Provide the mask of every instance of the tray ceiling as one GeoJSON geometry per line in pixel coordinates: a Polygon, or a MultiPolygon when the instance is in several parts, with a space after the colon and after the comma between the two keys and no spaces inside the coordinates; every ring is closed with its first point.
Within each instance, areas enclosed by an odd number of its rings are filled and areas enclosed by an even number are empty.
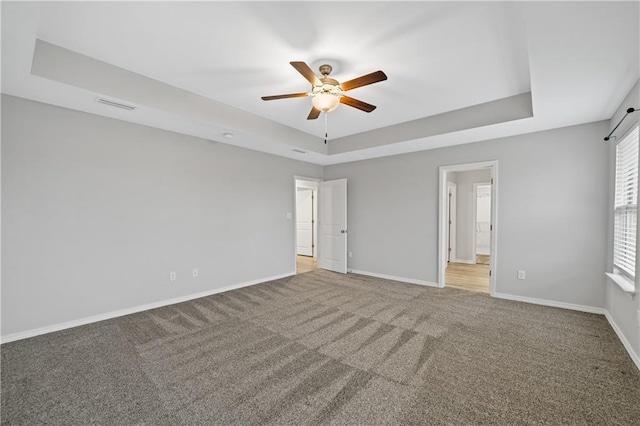
{"type": "Polygon", "coordinates": [[[638,78],[638,2],[472,2],[82,2],[2,3],[2,93],[13,95],[317,163],[328,164],[465,143],[593,121],[608,119],[638,78]],[[353,90],[349,95],[378,106],[370,115],[343,105],[328,115],[329,143],[323,144],[324,119],[306,121],[312,100],[301,98],[263,102],[260,96],[307,91],[310,85],[288,62],[305,60],[315,71],[322,62],[333,66],[332,77],[343,81],[380,69],[388,75],[387,81],[353,90]],[[95,102],[99,95],[137,106],[135,111],[118,110],[95,102]],[[222,133],[233,133],[232,139],[222,137],[222,133]]]}

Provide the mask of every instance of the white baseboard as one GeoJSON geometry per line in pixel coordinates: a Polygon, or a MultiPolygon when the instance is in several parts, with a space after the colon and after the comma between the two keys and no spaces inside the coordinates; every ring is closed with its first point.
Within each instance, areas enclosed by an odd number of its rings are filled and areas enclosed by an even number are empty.
{"type": "Polygon", "coordinates": [[[637,368],[640,370],[640,356],[634,352],[633,348],[621,330],[615,322],[613,318],[608,311],[605,311],[605,316],[609,323],[613,329],[637,368]]]}
{"type": "Polygon", "coordinates": [[[590,313],[605,315],[606,313],[605,308],[595,307],[548,300],[527,297],[501,293],[494,293],[493,296],[497,298],[522,302],[540,305],[560,308],[590,313]]]}
{"type": "Polygon", "coordinates": [[[457,263],[470,264],[474,264],[478,263],[474,260],[462,259],[453,259],[449,261],[451,262],[449,263],[457,263]]]}
{"type": "Polygon", "coordinates": [[[70,321],[40,328],[10,334],[0,338],[2,344],[63,330],[79,326],[127,315],[139,312],[179,303],[216,294],[258,284],[284,278],[295,275],[295,271],[287,273],[236,284],[179,297],[124,309],[70,321]]]}
{"type": "Polygon", "coordinates": [[[365,275],[385,279],[403,282],[420,285],[432,287],[440,287],[437,283],[421,280],[394,276],[359,270],[349,269],[349,272],[356,274],[365,275]]]}
{"type": "MultiPolygon", "coordinates": [[[[170,305],[258,284],[288,277],[295,275],[295,271],[274,276],[231,285],[202,292],[120,310],[35,329],[11,334],[0,338],[2,344],[63,330],[109,319],[170,305]]],[[[495,293],[494,297],[503,299],[573,310],[604,315],[620,340],[636,366],[640,371],[640,356],[635,353],[631,345],[606,309],[602,308],[560,302],[499,293],[495,293]]],[[[381,274],[370,272],[350,269],[349,272],[369,276],[431,287],[439,287],[437,283],[427,281],[381,274]]]]}

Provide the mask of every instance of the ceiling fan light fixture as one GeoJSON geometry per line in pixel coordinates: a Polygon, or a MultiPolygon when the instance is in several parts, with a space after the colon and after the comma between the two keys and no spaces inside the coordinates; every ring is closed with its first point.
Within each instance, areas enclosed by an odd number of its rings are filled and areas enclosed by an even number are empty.
{"type": "Polygon", "coordinates": [[[334,110],[338,107],[340,103],[339,96],[331,93],[320,93],[314,95],[312,99],[312,103],[315,108],[326,113],[334,110]]]}
{"type": "Polygon", "coordinates": [[[380,70],[356,78],[345,82],[341,83],[329,76],[332,70],[331,66],[327,64],[321,65],[319,69],[323,77],[318,77],[305,62],[298,61],[294,61],[289,63],[312,85],[311,92],[286,94],[269,96],[263,96],[262,100],[268,101],[280,99],[304,97],[308,96],[312,98],[313,107],[306,120],[314,120],[318,118],[321,112],[327,113],[334,110],[342,103],[346,105],[360,110],[369,113],[376,109],[375,105],[368,104],[352,97],[345,95],[344,92],[368,85],[386,80],[387,76],[380,70]]]}

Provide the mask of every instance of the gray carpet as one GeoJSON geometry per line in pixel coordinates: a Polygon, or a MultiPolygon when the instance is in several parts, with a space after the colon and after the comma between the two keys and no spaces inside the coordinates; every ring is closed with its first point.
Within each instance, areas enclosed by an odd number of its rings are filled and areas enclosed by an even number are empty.
{"type": "Polygon", "coordinates": [[[444,424],[640,424],[640,374],[603,316],[494,299],[482,294],[447,288],[436,289],[355,275],[344,276],[322,270],[102,322],[3,345],[1,349],[1,424],[114,425],[184,425],[205,424],[236,425],[291,424],[381,425],[444,424]]]}

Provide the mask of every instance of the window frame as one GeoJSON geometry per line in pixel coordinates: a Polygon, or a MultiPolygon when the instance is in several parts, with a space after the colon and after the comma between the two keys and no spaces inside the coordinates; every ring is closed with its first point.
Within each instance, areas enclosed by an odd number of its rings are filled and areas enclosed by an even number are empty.
{"type": "Polygon", "coordinates": [[[640,183],[640,122],[636,120],[616,142],[615,147],[614,175],[613,204],[612,215],[613,213],[612,228],[613,235],[612,242],[612,259],[613,273],[612,280],[629,293],[635,293],[636,279],[638,268],[638,222],[637,216],[639,207],[640,183]],[[636,164],[635,185],[636,189],[635,198],[635,204],[619,206],[617,206],[619,169],[618,152],[620,144],[634,132],[638,132],[638,136],[635,140],[638,151],[638,155],[635,159],[636,164]],[[621,265],[616,263],[616,239],[617,229],[616,224],[619,210],[628,211],[630,205],[635,215],[635,244],[633,256],[633,263],[634,270],[632,274],[621,265]]]}

